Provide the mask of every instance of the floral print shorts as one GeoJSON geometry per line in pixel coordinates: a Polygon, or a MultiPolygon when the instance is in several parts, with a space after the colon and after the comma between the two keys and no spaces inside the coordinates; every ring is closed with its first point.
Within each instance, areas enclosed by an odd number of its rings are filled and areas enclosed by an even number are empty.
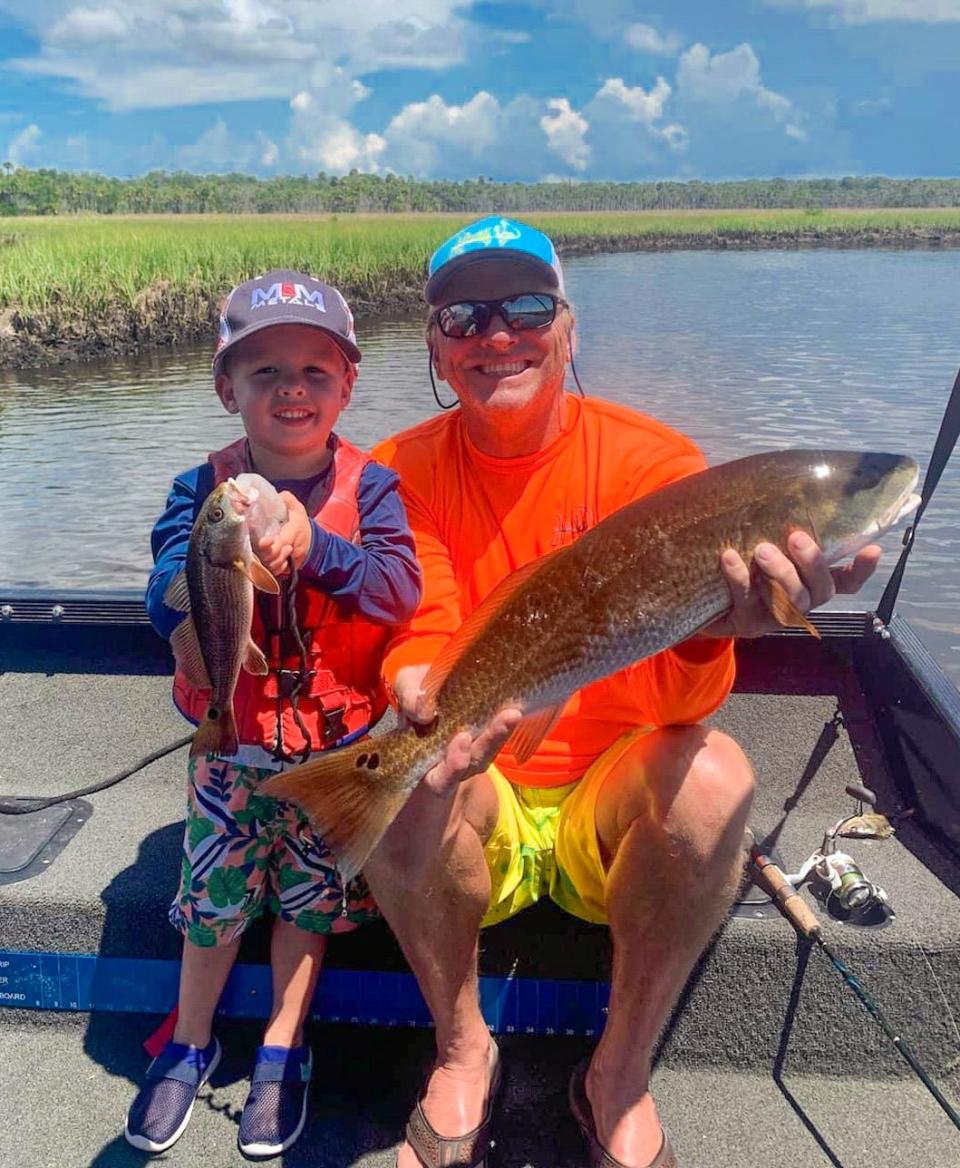
{"type": "Polygon", "coordinates": [[[281,919],[315,934],[346,932],[380,916],[362,874],[344,886],[331,853],[321,837],[314,833],[302,812],[292,804],[258,793],[259,785],[276,772],[229,762],[210,755],[191,758],[188,771],[189,788],[180,887],[169,913],[171,923],[193,943],[204,948],[232,943],[268,907],[281,919]]]}

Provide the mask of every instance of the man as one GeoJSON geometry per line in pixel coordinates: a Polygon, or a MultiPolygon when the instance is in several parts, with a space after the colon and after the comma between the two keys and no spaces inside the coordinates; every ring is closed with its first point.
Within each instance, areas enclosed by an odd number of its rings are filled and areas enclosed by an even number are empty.
{"type": "MultiPolygon", "coordinates": [[[[463,733],[419,786],[367,864],[365,874],[416,975],[436,1025],[437,1058],[398,1154],[398,1168],[485,1165],[500,1063],[478,1005],[478,931],[548,894],[568,911],[610,926],[614,953],[610,1011],[593,1057],[571,1077],[570,1104],[587,1141],[590,1165],[668,1168],[676,1162],[649,1088],[652,1048],[698,956],[729,910],[741,871],[743,835],[754,789],[751,767],[735,741],[700,724],[723,703],[734,680],[732,636],[757,636],[777,627],[739,555],[725,552],[722,565],[734,599],[731,613],[702,635],[577,693],[533,756],[522,766],[504,744],[520,713],[506,710],[474,740],[463,733]]],[[[496,217],[473,224],[444,243],[431,259],[425,294],[431,309],[427,334],[433,371],[452,388],[461,408],[386,440],[374,454],[398,472],[424,575],[424,599],[409,626],[393,640],[383,667],[403,717],[424,722],[421,679],[457,627],[506,574],[564,544],[620,506],[706,465],[693,443],[650,418],[610,403],[564,393],[564,373],[577,345],[572,312],[564,298],[562,269],[550,239],[527,225],[496,217]]],[[[758,550],[758,563],[804,613],[837,591],[856,591],[875,569],[880,548],[865,549],[847,570],[831,572],[813,541],[799,533],[791,538],[789,558],[770,545],[758,550]]]]}

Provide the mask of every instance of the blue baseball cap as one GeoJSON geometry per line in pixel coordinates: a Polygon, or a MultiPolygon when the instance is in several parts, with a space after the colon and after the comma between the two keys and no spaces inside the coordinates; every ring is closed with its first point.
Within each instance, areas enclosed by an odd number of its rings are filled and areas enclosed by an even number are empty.
{"type": "Polygon", "coordinates": [[[516,272],[517,287],[512,291],[549,291],[563,295],[564,289],[562,268],[553,243],[547,235],[532,226],[500,216],[490,216],[464,227],[439,247],[431,256],[424,293],[427,302],[433,306],[447,304],[468,292],[468,283],[458,289],[460,282],[456,277],[475,264],[495,261],[506,269],[505,276],[516,272]]]}

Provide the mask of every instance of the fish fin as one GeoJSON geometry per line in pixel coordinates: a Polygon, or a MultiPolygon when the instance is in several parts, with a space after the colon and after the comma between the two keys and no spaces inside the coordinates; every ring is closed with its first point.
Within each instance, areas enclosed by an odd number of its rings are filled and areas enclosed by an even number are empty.
{"type": "Polygon", "coordinates": [[[524,764],[531,757],[558,720],[566,703],[562,702],[526,716],[521,720],[509,740],[510,748],[519,763],[524,764]]]}
{"type": "Polygon", "coordinates": [[[816,638],[821,639],[820,633],[808,618],[796,608],[779,581],[767,581],[764,586],[768,589],[769,604],[772,612],[777,621],[783,626],[804,628],[816,638]]]}
{"type": "Polygon", "coordinates": [[[289,800],[299,806],[337,858],[337,868],[345,883],[360,871],[403,806],[415,786],[407,780],[411,769],[390,764],[391,744],[408,736],[408,732],[394,732],[377,739],[359,743],[327,754],[270,778],[260,785],[258,793],[289,800]]]}
{"type": "Polygon", "coordinates": [[[495,614],[527,581],[548,560],[564,549],[557,549],[513,572],[496,587],[466,619],[434,661],[422,684],[424,708],[432,708],[442,686],[467,647],[481,628],[490,622],[495,614]]]}
{"type": "Polygon", "coordinates": [[[269,667],[263,652],[252,639],[248,641],[242,667],[247,672],[256,675],[266,675],[269,671],[269,667]]]}
{"type": "Polygon", "coordinates": [[[176,627],[170,637],[171,646],[178,665],[186,678],[191,684],[200,689],[211,689],[211,684],[206,666],[201,651],[195,625],[192,617],[188,615],[176,627]]]}
{"type": "Polygon", "coordinates": [[[241,561],[237,561],[237,567],[249,578],[256,588],[274,595],[278,595],[280,591],[279,585],[276,579],[257,557],[253,555],[248,568],[241,561]]]}
{"type": "Polygon", "coordinates": [[[239,748],[237,733],[232,704],[220,712],[212,703],[208,709],[194,736],[190,750],[190,756],[210,754],[225,755],[234,755],[239,748]]]}
{"type": "Polygon", "coordinates": [[[185,569],[181,569],[168,584],[163,597],[164,604],[175,611],[190,612],[191,608],[187,578],[185,569]]]}

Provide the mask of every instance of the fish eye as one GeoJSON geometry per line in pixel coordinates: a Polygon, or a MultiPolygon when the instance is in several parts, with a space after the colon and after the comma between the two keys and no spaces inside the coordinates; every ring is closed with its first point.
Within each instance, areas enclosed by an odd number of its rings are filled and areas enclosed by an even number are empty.
{"type": "Polygon", "coordinates": [[[214,522],[220,522],[224,517],[224,511],[222,507],[216,506],[210,510],[209,518],[214,522]]]}

